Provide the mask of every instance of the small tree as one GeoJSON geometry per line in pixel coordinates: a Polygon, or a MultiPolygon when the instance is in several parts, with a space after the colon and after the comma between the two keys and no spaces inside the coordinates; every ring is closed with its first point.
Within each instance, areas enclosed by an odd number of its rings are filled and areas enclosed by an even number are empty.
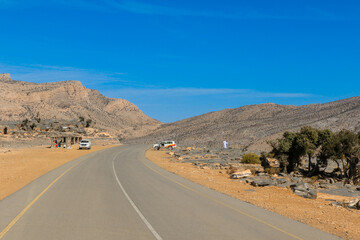
{"type": "Polygon", "coordinates": [[[355,185],[359,180],[359,176],[357,173],[357,164],[359,163],[360,153],[360,144],[359,140],[360,136],[360,133],[356,134],[348,130],[342,130],[336,134],[336,138],[334,140],[334,146],[335,158],[341,160],[344,172],[343,173],[345,177],[350,184],[351,180],[355,185]]]}
{"type": "Polygon", "coordinates": [[[310,175],[312,163],[311,160],[315,153],[315,152],[319,145],[318,144],[318,130],[315,129],[309,126],[304,126],[306,127],[302,127],[296,139],[295,144],[297,144],[297,148],[298,148],[301,155],[307,155],[308,159],[308,172],[310,175]]]}
{"type": "Polygon", "coordinates": [[[30,126],[30,129],[33,130],[34,130],[34,129],[37,125],[34,123],[33,122],[30,126]]]}
{"type": "Polygon", "coordinates": [[[87,119],[86,122],[86,126],[87,128],[91,126],[92,122],[92,120],[91,119],[87,119]]]}
{"type": "Polygon", "coordinates": [[[317,163],[318,167],[321,166],[327,166],[328,164],[329,159],[331,159],[335,156],[334,147],[335,137],[334,133],[330,130],[328,129],[324,129],[326,130],[319,130],[318,133],[318,140],[319,150],[317,154],[317,163]]]}
{"type": "Polygon", "coordinates": [[[293,171],[295,167],[299,165],[300,161],[300,157],[302,154],[302,149],[299,149],[298,145],[294,143],[297,140],[298,134],[287,131],[287,132],[284,133],[282,138],[277,139],[276,141],[270,142],[270,144],[273,148],[271,152],[271,153],[275,155],[273,156],[278,159],[280,163],[280,167],[281,171],[285,171],[285,170],[289,173],[293,171]]]}
{"type": "Polygon", "coordinates": [[[28,120],[27,118],[23,120],[20,126],[21,126],[21,129],[25,131],[28,131],[29,127],[29,121],[30,123],[29,118],[28,120]]]}

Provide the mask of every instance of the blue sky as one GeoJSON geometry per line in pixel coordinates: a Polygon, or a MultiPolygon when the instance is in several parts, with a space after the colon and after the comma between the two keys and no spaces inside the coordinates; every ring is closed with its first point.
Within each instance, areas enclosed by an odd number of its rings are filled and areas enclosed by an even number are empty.
{"type": "Polygon", "coordinates": [[[69,80],[80,80],[86,87],[97,89],[106,96],[126,99],[134,103],[148,115],[164,122],[171,122],[211,111],[269,102],[298,105],[326,102],[360,95],[360,1],[319,1],[296,0],[206,1],[193,0],[173,1],[131,1],[109,0],[98,1],[70,0],[0,0],[0,72],[10,72],[15,80],[38,82],[69,80]]]}

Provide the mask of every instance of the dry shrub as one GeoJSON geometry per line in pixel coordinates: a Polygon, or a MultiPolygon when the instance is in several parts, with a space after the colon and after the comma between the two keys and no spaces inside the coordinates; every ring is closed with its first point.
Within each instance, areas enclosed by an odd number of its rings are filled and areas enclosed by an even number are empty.
{"type": "Polygon", "coordinates": [[[242,163],[251,164],[259,164],[261,163],[260,158],[257,154],[253,153],[247,153],[242,156],[242,163]]]}

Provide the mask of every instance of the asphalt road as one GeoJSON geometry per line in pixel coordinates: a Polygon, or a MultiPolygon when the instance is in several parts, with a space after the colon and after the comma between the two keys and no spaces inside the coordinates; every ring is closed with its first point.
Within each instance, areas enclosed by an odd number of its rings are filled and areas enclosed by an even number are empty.
{"type": "Polygon", "coordinates": [[[37,179],[19,191],[0,201],[0,239],[11,240],[87,239],[213,239],[340,239],[306,225],[289,219],[198,185],[159,168],[144,157],[144,152],[147,147],[143,145],[125,145],[89,154],[62,166],[37,179]]]}

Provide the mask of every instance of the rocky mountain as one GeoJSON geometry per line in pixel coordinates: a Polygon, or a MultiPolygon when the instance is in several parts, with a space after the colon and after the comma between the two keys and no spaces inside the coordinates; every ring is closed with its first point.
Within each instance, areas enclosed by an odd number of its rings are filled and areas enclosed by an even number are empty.
{"type": "Polygon", "coordinates": [[[299,130],[302,126],[309,125],[320,129],[327,128],[337,131],[345,128],[351,130],[356,131],[360,131],[360,96],[323,104],[314,104],[301,106],[283,105],[279,105],[270,103],[257,105],[251,105],[233,109],[227,109],[216,112],[212,112],[173,123],[165,124],[154,132],[144,138],[138,139],[132,141],[153,142],[170,139],[176,140],[181,145],[188,145],[221,147],[223,139],[229,141],[231,146],[236,147],[261,150],[265,150],[270,147],[266,144],[267,140],[278,138],[285,130],[295,131],[299,130]]]}
{"type": "Polygon", "coordinates": [[[92,120],[96,127],[113,134],[121,138],[141,136],[156,128],[162,123],[145,115],[138,107],[126,100],[105,97],[96,90],[89,89],[85,87],[78,81],[69,81],[46,83],[35,83],[12,80],[9,74],[0,74],[0,123],[13,122],[17,122],[28,119],[40,118],[44,120],[57,120],[62,121],[77,120],[81,117],[92,120]]]}

